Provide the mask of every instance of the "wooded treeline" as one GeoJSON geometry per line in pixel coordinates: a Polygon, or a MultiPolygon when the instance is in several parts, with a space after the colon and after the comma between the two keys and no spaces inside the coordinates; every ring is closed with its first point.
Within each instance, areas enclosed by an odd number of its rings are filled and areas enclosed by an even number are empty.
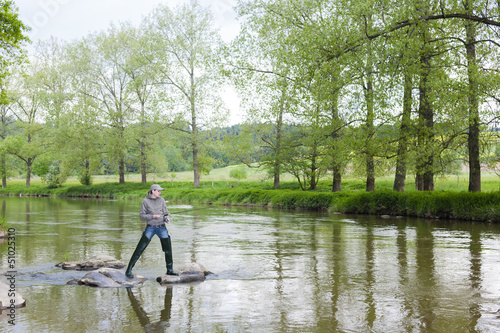
{"type": "Polygon", "coordinates": [[[238,86],[241,91],[252,90],[262,98],[256,99],[249,93],[245,104],[256,122],[267,121],[269,128],[262,136],[262,149],[274,152],[265,165],[273,172],[276,185],[282,172],[289,172],[295,175],[305,188],[314,189],[319,178],[326,173],[332,174],[332,191],[340,191],[342,175],[347,171],[357,170],[365,174],[367,191],[375,190],[375,177],[382,172],[395,173],[394,190],[404,192],[407,175],[414,175],[417,190],[434,190],[434,175],[447,172],[464,163],[469,167],[469,191],[481,191],[481,169],[488,163],[495,167],[499,154],[495,152],[496,138],[492,129],[498,121],[499,63],[499,25],[500,4],[496,1],[461,0],[457,1],[384,0],[370,1],[347,0],[333,1],[316,0],[308,1],[256,0],[239,2],[238,11],[245,19],[241,33],[228,50],[233,70],[238,72],[238,86]],[[296,128],[292,135],[284,135],[283,126],[294,123],[296,128]]]}
{"type": "Polygon", "coordinates": [[[276,187],[285,172],[294,175],[302,188],[314,190],[320,178],[330,177],[333,191],[340,191],[342,176],[348,173],[364,174],[367,191],[375,190],[375,179],[380,174],[395,174],[394,191],[405,191],[406,177],[413,175],[418,190],[433,191],[435,175],[454,172],[464,163],[469,167],[469,191],[481,191],[481,171],[485,166],[496,167],[500,158],[496,147],[499,95],[500,6],[498,2],[469,0],[453,1],[396,1],[248,0],[239,2],[236,8],[241,22],[240,34],[230,44],[222,41],[209,9],[201,6],[195,1],[172,9],[165,5],[159,6],[138,25],[123,23],[70,42],[51,40],[40,43],[26,61],[5,65],[9,73],[1,83],[5,97],[0,109],[2,141],[0,145],[0,169],[5,183],[14,160],[23,163],[28,187],[33,168],[53,184],[59,184],[78,170],[82,183],[91,183],[91,175],[104,171],[117,173],[120,184],[124,182],[126,172],[138,170],[145,184],[149,172],[166,174],[189,163],[194,173],[194,186],[200,185],[200,176],[215,166],[237,161],[268,169],[276,187]],[[223,127],[228,111],[221,99],[229,84],[237,88],[246,117],[235,134],[223,127]]]}

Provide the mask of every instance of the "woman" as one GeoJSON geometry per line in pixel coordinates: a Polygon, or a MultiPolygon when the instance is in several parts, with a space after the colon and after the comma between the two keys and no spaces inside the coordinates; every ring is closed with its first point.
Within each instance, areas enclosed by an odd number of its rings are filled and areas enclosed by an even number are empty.
{"type": "Polygon", "coordinates": [[[159,184],[153,184],[150,189],[147,196],[143,201],[140,211],[140,220],[147,220],[147,225],[137,246],[131,258],[126,271],[126,276],[133,279],[132,269],[139,258],[155,234],[159,237],[164,252],[167,271],[166,275],[179,275],[173,271],[173,264],[171,242],[165,223],[170,223],[167,217],[168,216],[168,212],[165,201],[161,196],[161,191],[165,191],[159,184]]]}

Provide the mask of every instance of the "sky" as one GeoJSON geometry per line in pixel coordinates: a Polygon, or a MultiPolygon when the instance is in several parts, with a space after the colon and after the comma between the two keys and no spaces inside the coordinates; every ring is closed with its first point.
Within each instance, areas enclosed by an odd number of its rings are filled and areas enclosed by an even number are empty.
{"type": "MultiPolygon", "coordinates": [[[[128,21],[137,25],[143,17],[147,15],[160,3],[166,4],[171,8],[189,2],[189,0],[166,0],[162,1],[156,0],[14,0],[19,10],[20,19],[33,29],[28,34],[34,45],[39,40],[45,40],[53,36],[60,40],[68,41],[81,38],[93,32],[107,29],[112,22],[116,23],[128,21]]],[[[224,41],[229,42],[239,33],[239,25],[233,8],[236,4],[236,0],[198,0],[202,6],[211,8],[216,26],[219,30],[224,41]]],[[[229,123],[233,124],[241,122],[241,117],[238,99],[234,90],[228,88],[227,95],[222,97],[231,111],[229,123]]]]}

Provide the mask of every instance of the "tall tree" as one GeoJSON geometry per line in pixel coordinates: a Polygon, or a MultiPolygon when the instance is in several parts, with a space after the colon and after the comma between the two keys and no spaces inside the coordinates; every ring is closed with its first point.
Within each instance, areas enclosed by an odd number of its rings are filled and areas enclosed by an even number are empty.
{"type": "MultiPolygon", "coordinates": [[[[481,191],[481,175],[480,152],[480,126],[479,105],[478,76],[478,61],[476,55],[476,23],[472,21],[465,21],[465,29],[466,35],[465,44],[467,64],[468,90],[468,144],[469,184],[468,191],[481,191]]],[[[473,0],[464,0],[463,3],[465,14],[473,15],[473,0]]]]}
{"type": "Polygon", "coordinates": [[[123,36],[122,40],[123,46],[129,52],[125,54],[126,59],[122,66],[124,71],[131,81],[130,88],[134,96],[133,101],[129,108],[134,109],[133,116],[133,121],[136,126],[131,126],[132,136],[139,146],[139,161],[141,176],[141,181],[144,185],[147,181],[147,173],[152,164],[161,163],[158,159],[152,163],[149,162],[150,158],[154,151],[153,147],[158,144],[158,137],[168,124],[173,125],[174,121],[168,118],[168,114],[161,109],[167,104],[161,101],[168,98],[163,90],[159,89],[156,77],[160,72],[153,62],[147,61],[151,56],[151,45],[149,45],[150,39],[147,38],[146,27],[135,28],[129,24],[122,24],[120,27],[120,32],[123,36]]]}
{"type": "Polygon", "coordinates": [[[2,142],[5,150],[25,163],[26,169],[26,187],[31,186],[31,178],[33,165],[36,159],[46,151],[45,129],[43,125],[46,115],[42,107],[42,94],[43,88],[40,84],[36,67],[30,66],[20,72],[11,78],[12,82],[9,86],[16,87],[7,93],[11,101],[7,106],[15,117],[17,126],[21,129],[21,133],[9,136],[2,142]]]}
{"type": "MultiPolygon", "coordinates": [[[[28,37],[24,34],[30,29],[19,19],[18,10],[14,2],[9,0],[4,0],[0,2],[0,84],[2,84],[6,77],[10,75],[13,64],[18,64],[24,60],[25,51],[22,47],[29,41],[28,37]]],[[[0,97],[3,100],[7,99],[6,92],[2,89],[0,97]]]]}
{"type": "MultiPolygon", "coordinates": [[[[8,100],[3,100],[0,104],[0,137],[2,141],[6,139],[9,135],[12,135],[12,128],[15,120],[9,110],[8,104],[8,100]]],[[[7,162],[9,155],[6,150],[5,146],[0,144],[1,149],[0,150],[0,176],[2,179],[2,188],[5,188],[7,185],[7,180],[9,172],[7,162]]]]}
{"type": "Polygon", "coordinates": [[[127,152],[130,140],[129,126],[133,117],[133,110],[131,106],[134,100],[133,81],[124,69],[126,65],[128,50],[125,46],[124,36],[118,27],[112,26],[107,30],[90,36],[74,43],[69,51],[71,56],[74,60],[74,65],[78,70],[84,83],[77,92],[92,98],[95,104],[100,111],[106,137],[106,152],[108,160],[117,166],[119,177],[119,183],[125,183],[125,179],[127,152]]]}
{"type": "Polygon", "coordinates": [[[204,160],[202,151],[201,130],[205,128],[210,128],[226,118],[227,114],[220,97],[222,83],[218,68],[215,63],[217,51],[221,44],[220,36],[214,26],[212,15],[208,9],[201,7],[197,1],[192,1],[188,4],[177,7],[174,11],[165,5],[158,6],[147,19],[147,25],[151,34],[151,44],[154,50],[152,55],[149,59],[160,71],[158,78],[175,100],[175,104],[170,112],[179,114],[185,121],[185,126],[170,125],[174,129],[189,135],[192,150],[194,181],[194,187],[200,186],[200,171],[206,167],[201,164],[204,160]]]}

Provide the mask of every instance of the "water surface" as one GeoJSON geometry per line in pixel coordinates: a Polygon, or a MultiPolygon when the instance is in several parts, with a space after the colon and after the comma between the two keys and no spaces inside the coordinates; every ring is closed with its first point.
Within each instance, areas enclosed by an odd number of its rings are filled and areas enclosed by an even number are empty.
{"type": "MultiPolygon", "coordinates": [[[[415,219],[384,219],[376,217],[229,207],[169,205],[173,221],[168,229],[172,236],[175,267],[188,262],[200,262],[214,273],[205,282],[167,287],[158,285],[154,278],[165,273],[164,257],[159,240],[155,237],[133,270],[149,279],[142,287],[104,289],[66,285],[69,280],[82,277],[85,272],[59,270],[55,264],[65,259],[78,260],[99,254],[107,254],[127,263],[139,239],[144,225],[137,217],[141,201],[78,200],[0,197],[1,208],[16,233],[16,286],[27,301],[27,307],[16,311],[16,325],[9,325],[5,313],[0,316],[1,332],[355,332],[499,332],[500,328],[500,232],[499,226],[480,223],[415,219]]],[[[7,243],[0,245],[0,272],[7,272],[7,243]]]]}

